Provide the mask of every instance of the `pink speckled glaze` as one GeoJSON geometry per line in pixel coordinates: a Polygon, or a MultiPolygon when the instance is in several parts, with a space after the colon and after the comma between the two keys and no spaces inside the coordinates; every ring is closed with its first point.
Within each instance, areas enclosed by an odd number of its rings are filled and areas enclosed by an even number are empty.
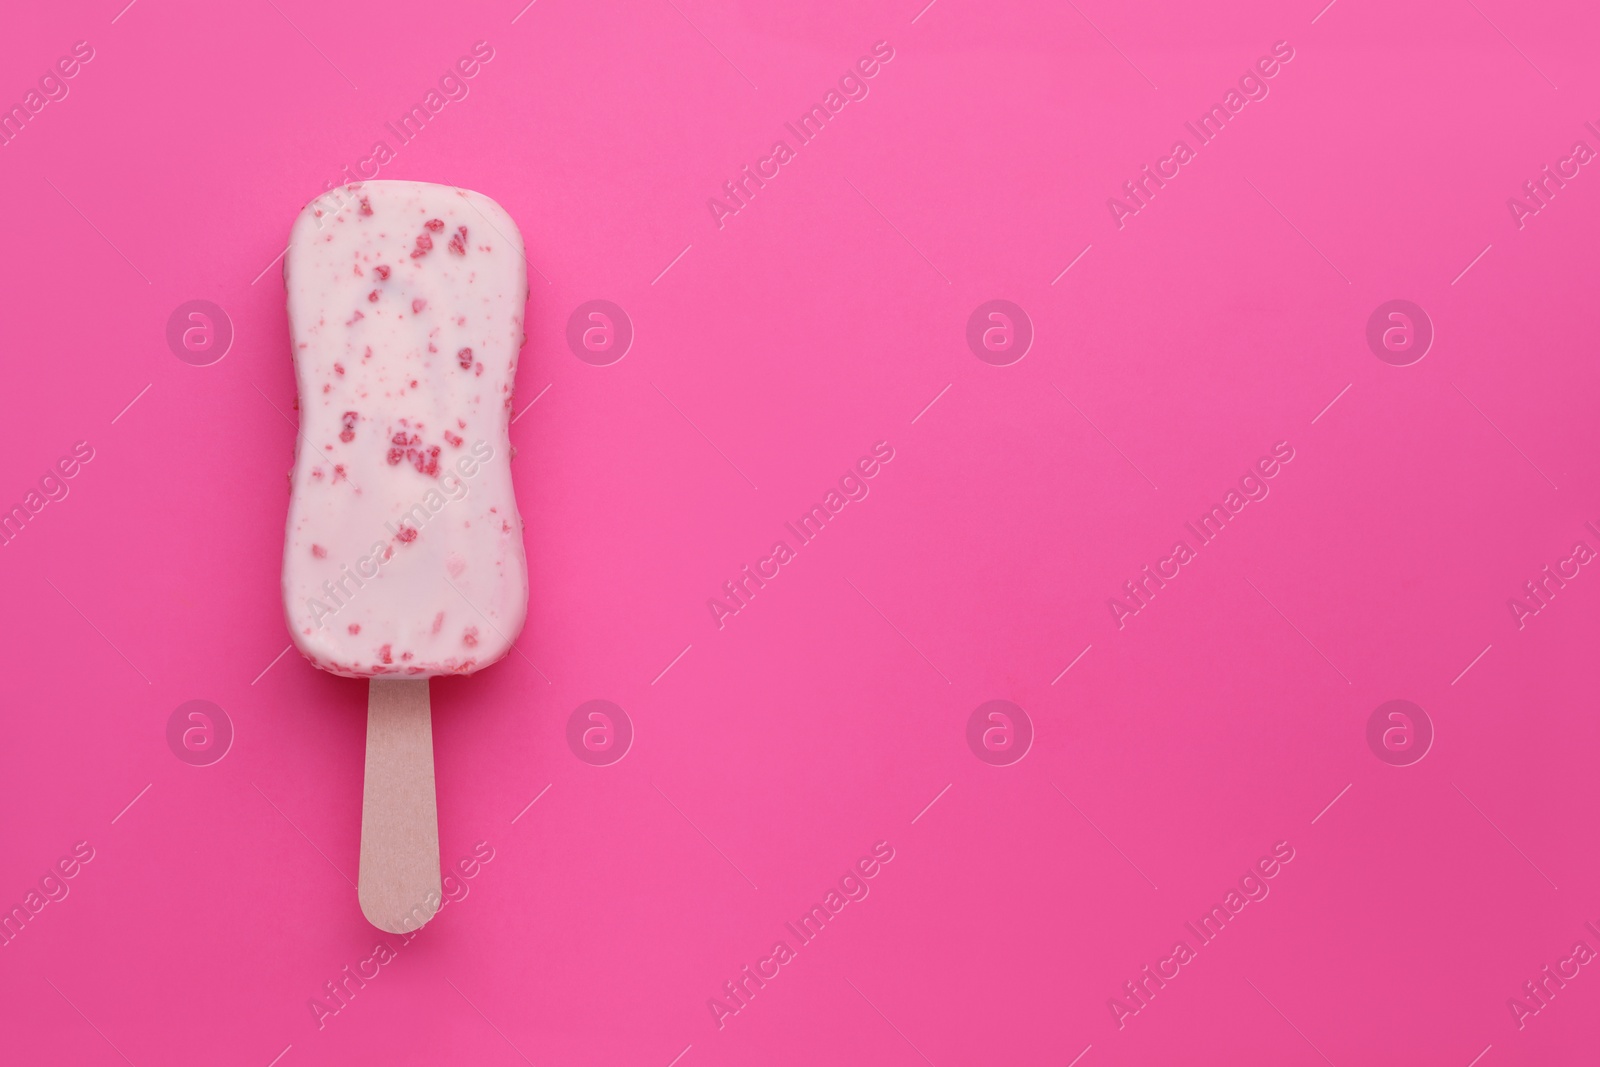
{"type": "Polygon", "coordinates": [[[504,656],[524,624],[528,575],[509,465],[510,400],[528,292],[521,236],[507,213],[489,197],[448,186],[406,181],[375,181],[337,189],[307,206],[294,223],[284,271],[302,425],[293,468],[283,571],[284,607],[295,645],[318,668],[349,676],[467,674],[504,656]]]}

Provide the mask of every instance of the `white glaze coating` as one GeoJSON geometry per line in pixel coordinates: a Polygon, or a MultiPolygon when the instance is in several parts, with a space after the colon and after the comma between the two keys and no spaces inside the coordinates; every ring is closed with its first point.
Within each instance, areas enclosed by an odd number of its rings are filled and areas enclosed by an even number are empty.
{"type": "Polygon", "coordinates": [[[521,525],[512,487],[508,425],[528,284],[520,234],[507,213],[487,196],[446,186],[402,181],[373,181],[338,189],[308,206],[295,221],[284,267],[300,415],[283,565],[283,600],[294,644],[318,667],[343,676],[465,674],[504,657],[526,619],[527,580],[521,525]]]}

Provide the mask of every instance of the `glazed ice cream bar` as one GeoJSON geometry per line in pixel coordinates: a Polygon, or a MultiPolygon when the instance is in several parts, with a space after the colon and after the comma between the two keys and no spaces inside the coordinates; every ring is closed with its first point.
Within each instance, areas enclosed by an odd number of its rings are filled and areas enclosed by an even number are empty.
{"type": "Polygon", "coordinates": [[[295,221],[284,267],[300,415],[282,577],[285,608],[294,643],[314,665],[341,676],[417,678],[474,672],[504,656],[523,625],[528,591],[521,522],[512,488],[508,428],[527,286],[521,234],[507,213],[489,197],[449,186],[400,181],[375,181],[338,189],[308,206],[295,221]]]}

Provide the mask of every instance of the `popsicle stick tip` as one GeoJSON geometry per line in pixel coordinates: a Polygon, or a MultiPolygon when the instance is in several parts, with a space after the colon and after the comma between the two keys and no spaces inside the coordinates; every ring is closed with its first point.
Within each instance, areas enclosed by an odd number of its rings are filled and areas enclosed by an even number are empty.
{"type": "Polygon", "coordinates": [[[418,931],[440,910],[442,899],[440,893],[429,894],[409,908],[396,907],[396,893],[373,887],[371,893],[364,884],[357,893],[363,915],[374,927],[389,933],[404,935],[418,931]]]}

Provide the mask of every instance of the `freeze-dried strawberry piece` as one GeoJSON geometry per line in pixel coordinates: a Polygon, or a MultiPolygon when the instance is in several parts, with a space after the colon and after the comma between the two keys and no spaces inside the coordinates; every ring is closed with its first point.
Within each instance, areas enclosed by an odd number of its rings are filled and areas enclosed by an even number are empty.
{"type": "Polygon", "coordinates": [[[374,268],[375,272],[380,280],[388,280],[392,269],[386,265],[379,265],[374,268]]]}
{"type": "Polygon", "coordinates": [[[427,229],[434,232],[438,232],[443,230],[445,225],[442,220],[436,218],[427,220],[424,224],[427,229]]]}
{"type": "Polygon", "coordinates": [[[466,244],[468,232],[466,226],[460,226],[450,240],[448,246],[448,251],[453,254],[465,256],[466,244]]]}
{"type": "Polygon", "coordinates": [[[416,470],[430,476],[437,476],[439,472],[439,458],[441,451],[440,447],[436,445],[423,449],[412,449],[407,451],[407,455],[411,460],[416,470]]]}
{"type": "Polygon", "coordinates": [[[457,352],[458,363],[462,369],[471,369],[474,360],[472,347],[463,347],[457,352]]]}
{"type": "Polygon", "coordinates": [[[359,417],[356,411],[345,411],[341,417],[342,430],[339,436],[341,441],[348,443],[354,439],[354,429],[359,417]]]}

